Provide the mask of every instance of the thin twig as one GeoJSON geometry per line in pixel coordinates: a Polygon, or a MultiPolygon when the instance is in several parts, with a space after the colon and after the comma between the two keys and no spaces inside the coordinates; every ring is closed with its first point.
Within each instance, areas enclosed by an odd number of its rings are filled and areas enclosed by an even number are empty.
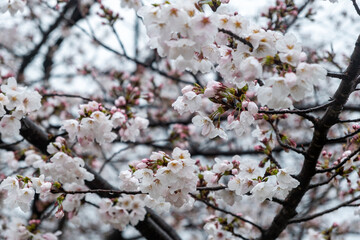
{"type": "Polygon", "coordinates": [[[197,187],[197,190],[202,190],[215,191],[222,190],[228,188],[225,186],[216,186],[212,187],[197,187]]]}
{"type": "Polygon", "coordinates": [[[107,164],[118,154],[126,150],[130,149],[130,146],[126,147],[122,149],[121,149],[113,154],[113,155],[108,158],[103,157],[105,158],[105,161],[101,167],[99,171],[100,174],[103,170],[106,164],[107,164]]]}
{"type": "Polygon", "coordinates": [[[326,108],[334,103],[334,101],[332,100],[327,103],[322,105],[309,108],[301,109],[297,109],[289,110],[291,109],[281,110],[261,110],[257,111],[260,113],[271,114],[285,114],[290,113],[288,114],[308,113],[319,110],[326,108]]]}
{"type": "Polygon", "coordinates": [[[240,216],[226,210],[220,208],[212,204],[205,200],[200,198],[195,195],[190,193],[191,196],[195,199],[202,202],[208,206],[223,213],[228,214],[236,218],[240,219],[240,220],[250,224],[256,228],[261,232],[263,232],[264,231],[262,227],[240,216]]]}
{"type": "Polygon", "coordinates": [[[122,41],[121,40],[119,35],[113,25],[111,25],[111,28],[117,40],[117,41],[119,44],[122,50],[124,55],[127,55],[126,50],[122,41]]]}
{"type": "Polygon", "coordinates": [[[338,175],[340,174],[338,173],[333,174],[328,180],[315,184],[312,184],[308,186],[308,190],[309,189],[317,188],[317,187],[325,185],[329,183],[338,175]]]}
{"type": "Polygon", "coordinates": [[[271,152],[267,155],[269,159],[272,163],[274,163],[280,170],[282,168],[279,162],[273,157],[271,152]]]}
{"type": "Polygon", "coordinates": [[[354,136],[359,133],[360,133],[360,129],[357,130],[349,134],[342,137],[331,139],[329,139],[328,138],[327,143],[334,143],[343,142],[343,141],[348,139],[350,137],[354,136]]]}
{"type": "Polygon", "coordinates": [[[330,168],[324,169],[322,169],[316,170],[316,173],[322,173],[329,172],[333,170],[335,170],[343,166],[344,164],[358,153],[360,152],[360,147],[358,148],[347,157],[343,159],[340,163],[330,168]]]}
{"type": "Polygon", "coordinates": [[[289,149],[297,153],[304,155],[306,153],[303,151],[298,149],[287,144],[283,143],[280,137],[280,133],[277,127],[270,121],[269,122],[273,129],[275,133],[276,137],[277,140],[280,146],[284,148],[289,149]]]}
{"type": "Polygon", "coordinates": [[[357,197],[352,199],[336,206],[327,210],[320,212],[316,214],[311,215],[307,217],[296,219],[291,220],[290,219],[289,224],[302,222],[311,220],[312,219],[319,217],[328,213],[330,213],[339,209],[343,207],[347,207],[347,205],[351,203],[360,199],[360,196],[357,197]]]}
{"type": "Polygon", "coordinates": [[[68,191],[61,189],[52,189],[51,192],[54,193],[73,194],[82,194],[93,193],[101,195],[104,195],[112,197],[116,197],[121,195],[122,194],[129,194],[131,195],[144,194],[140,191],[128,191],[116,190],[98,189],[81,190],[77,191],[68,191]]]}
{"type": "MultiPolygon", "coordinates": [[[[172,80],[188,84],[193,84],[193,82],[190,82],[167,74],[167,73],[156,68],[151,65],[147,65],[146,63],[141,62],[136,59],[130,57],[130,56],[123,54],[116,50],[110,47],[99,40],[98,40],[96,36],[89,33],[82,27],[77,24],[74,24],[75,28],[76,27],[82,32],[89,37],[94,41],[105,49],[117,55],[125,58],[135,63],[151,70],[163,76],[172,80]]],[[[63,18],[67,21],[73,22],[72,20],[67,18],[64,15],[63,18]]]]}
{"type": "Polygon", "coordinates": [[[18,144],[24,141],[25,139],[24,138],[22,139],[12,143],[4,143],[0,144],[0,148],[4,148],[13,146],[18,144]]]}
{"type": "Polygon", "coordinates": [[[79,98],[83,100],[91,102],[92,101],[94,100],[89,98],[88,98],[80,96],[81,95],[65,94],[51,93],[53,94],[44,94],[41,96],[46,97],[62,97],[75,98],[79,98]]]}
{"type": "Polygon", "coordinates": [[[339,120],[338,123],[349,123],[356,122],[360,121],[360,118],[356,118],[356,119],[343,120],[339,120]]]}

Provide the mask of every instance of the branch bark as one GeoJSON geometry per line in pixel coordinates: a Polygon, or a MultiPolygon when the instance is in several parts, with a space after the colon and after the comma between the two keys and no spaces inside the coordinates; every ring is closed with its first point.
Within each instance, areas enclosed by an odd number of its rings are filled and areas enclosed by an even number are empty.
{"type": "Polygon", "coordinates": [[[65,6],[63,10],[60,15],[48,29],[43,35],[41,40],[28,54],[23,57],[23,60],[20,66],[18,71],[17,78],[18,83],[19,83],[23,82],[24,78],[24,72],[27,67],[32,61],[39,52],[42,46],[46,43],[49,38],[50,34],[56,29],[58,28],[63,20],[63,16],[71,9],[77,4],[77,0],[70,0],[65,6]]]}
{"type": "Polygon", "coordinates": [[[327,140],[327,134],[331,126],[333,126],[338,120],[338,118],[350,94],[354,91],[359,79],[360,67],[360,36],[359,36],[355,45],[355,48],[351,57],[350,63],[346,71],[346,78],[342,80],[333,98],[334,100],[333,104],[328,107],[325,113],[315,126],[315,130],[313,136],[310,146],[306,152],[303,166],[297,178],[301,182],[299,186],[291,191],[285,200],[283,207],[275,217],[271,225],[262,235],[260,239],[263,240],[271,240],[276,239],[287,226],[290,220],[297,215],[296,208],[305,194],[312,178],[316,173],[316,163],[327,140]]]}

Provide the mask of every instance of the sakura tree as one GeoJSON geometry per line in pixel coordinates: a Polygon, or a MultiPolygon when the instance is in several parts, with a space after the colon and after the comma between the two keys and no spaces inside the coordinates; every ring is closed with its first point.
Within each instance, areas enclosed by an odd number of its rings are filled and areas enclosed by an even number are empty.
{"type": "Polygon", "coordinates": [[[0,0],[0,175],[0,239],[24,240],[29,239],[201,239],[358,239],[360,223],[360,116],[358,85],[360,78],[360,8],[355,0],[344,1],[284,0],[269,1],[189,0],[149,1],[131,0],[112,1],[76,0],[59,1],[27,0],[0,0]],[[329,8],[338,13],[332,16],[329,8]]]}

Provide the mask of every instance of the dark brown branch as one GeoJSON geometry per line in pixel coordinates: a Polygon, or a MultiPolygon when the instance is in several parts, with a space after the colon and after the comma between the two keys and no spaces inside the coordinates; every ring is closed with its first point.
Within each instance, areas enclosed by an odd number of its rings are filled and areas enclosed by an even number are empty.
{"type": "MultiPolygon", "coordinates": [[[[43,64],[44,72],[44,79],[46,83],[50,79],[51,73],[53,66],[53,58],[57,50],[58,50],[65,39],[65,37],[64,36],[60,36],[55,42],[53,45],[48,47],[48,50],[44,58],[43,64]]],[[[70,18],[73,22],[74,23],[69,23],[69,21],[66,25],[66,27],[70,27],[75,23],[79,21],[84,18],[79,8],[79,4],[77,4],[77,5],[74,9],[70,18]]],[[[90,8],[91,5],[87,6],[90,8]]]]}
{"type": "Polygon", "coordinates": [[[228,188],[225,186],[216,186],[212,187],[197,187],[197,190],[202,190],[215,191],[222,190],[228,188]]]}
{"type": "Polygon", "coordinates": [[[232,32],[228,30],[220,28],[217,30],[220,32],[222,32],[237,40],[250,47],[250,51],[252,51],[253,47],[252,43],[251,43],[245,39],[240,37],[232,32]]]}
{"type": "MultiPolygon", "coordinates": [[[[104,156],[105,161],[104,162],[100,168],[99,170],[99,174],[100,174],[108,163],[111,162],[114,157],[124,151],[130,149],[129,145],[128,147],[123,148],[116,152],[112,154],[113,155],[108,158],[106,158],[105,154],[103,154],[104,156]]],[[[103,153],[103,150],[102,151],[103,153]]]]}
{"type": "Polygon", "coordinates": [[[0,149],[9,149],[14,146],[24,141],[24,139],[22,139],[15,142],[11,143],[2,143],[0,140],[0,149]]]}
{"type": "Polygon", "coordinates": [[[100,197],[113,198],[118,197],[123,194],[132,194],[130,195],[142,194],[142,192],[138,191],[124,191],[118,190],[100,189],[92,189],[80,191],[66,191],[62,189],[54,189],[50,191],[55,194],[57,193],[70,194],[82,194],[93,193],[99,195],[100,197]]]}
{"type": "MultiPolygon", "coordinates": [[[[105,189],[101,188],[103,189],[93,189],[78,191],[67,191],[63,189],[52,189],[51,192],[55,194],[58,193],[62,193],[66,195],[69,194],[86,194],[91,193],[99,195],[101,197],[109,198],[113,198],[121,196],[123,194],[135,195],[140,194],[145,194],[140,191],[128,191],[109,189],[105,189]]],[[[226,188],[225,186],[219,186],[215,187],[197,187],[197,190],[202,190],[215,191],[222,190],[226,188]]]]}
{"type": "Polygon", "coordinates": [[[264,231],[262,227],[253,222],[246,219],[240,216],[226,210],[220,208],[212,204],[205,200],[200,198],[193,194],[190,194],[193,198],[199,201],[200,201],[210,207],[223,213],[228,214],[240,220],[250,224],[256,228],[261,232],[263,232],[264,231]]]}
{"type": "Polygon", "coordinates": [[[268,153],[270,154],[267,154],[268,157],[271,162],[274,163],[280,170],[282,168],[279,162],[273,157],[272,152],[268,153]]]}
{"type": "Polygon", "coordinates": [[[328,72],[327,75],[329,77],[341,79],[345,79],[347,76],[346,74],[342,73],[328,72]]]}
{"type": "Polygon", "coordinates": [[[330,106],[335,102],[333,101],[329,101],[328,103],[318,106],[307,108],[302,109],[284,110],[261,110],[257,111],[260,113],[269,114],[294,114],[305,113],[309,113],[315,111],[324,109],[330,106]]]}
{"type": "Polygon", "coordinates": [[[89,98],[88,98],[80,96],[81,95],[65,94],[56,93],[52,93],[50,94],[44,94],[41,96],[46,97],[62,97],[75,98],[79,98],[85,101],[86,101],[90,102],[94,100],[89,98]]]}
{"type": "Polygon", "coordinates": [[[297,178],[300,183],[299,186],[291,191],[285,200],[283,207],[273,220],[271,225],[260,238],[262,240],[272,240],[276,239],[289,223],[290,219],[297,215],[296,209],[307,190],[312,178],[316,173],[316,164],[327,139],[327,134],[331,126],[337,123],[340,114],[351,93],[353,92],[357,84],[360,66],[360,36],[359,36],[355,45],[355,48],[351,57],[349,66],[346,71],[347,78],[342,80],[336,92],[333,97],[333,102],[327,109],[325,113],[315,126],[315,129],[311,143],[308,149],[307,149],[304,161],[303,166],[297,178]]]}
{"type": "Polygon", "coordinates": [[[338,123],[346,123],[359,122],[360,120],[360,118],[356,118],[356,119],[340,120],[339,119],[338,123]]]}
{"type": "Polygon", "coordinates": [[[43,35],[41,40],[40,41],[27,55],[23,57],[23,60],[18,70],[17,79],[18,82],[23,82],[24,78],[24,72],[27,67],[32,61],[39,52],[42,46],[46,43],[49,38],[50,34],[56,29],[57,29],[63,20],[64,15],[77,4],[77,0],[70,0],[65,6],[60,14],[60,15],[55,21],[48,29],[43,35]]]}
{"type": "Polygon", "coordinates": [[[351,137],[356,135],[356,134],[360,133],[360,129],[359,129],[355,131],[342,137],[332,139],[328,139],[327,142],[328,143],[335,143],[344,142],[342,141],[346,140],[351,137]]]}
{"type": "Polygon", "coordinates": [[[359,16],[360,16],[360,9],[356,1],[357,0],[351,0],[356,11],[359,16]]]}
{"type": "Polygon", "coordinates": [[[49,135],[43,131],[43,130],[30,120],[27,118],[23,118],[21,121],[21,125],[20,134],[31,144],[37,148],[42,152],[48,155],[47,151],[47,147],[49,143],[49,135]]]}
{"type": "Polygon", "coordinates": [[[315,184],[310,184],[308,188],[309,189],[317,188],[317,187],[325,185],[329,183],[338,175],[340,174],[338,173],[336,173],[332,175],[328,180],[315,184]]]}

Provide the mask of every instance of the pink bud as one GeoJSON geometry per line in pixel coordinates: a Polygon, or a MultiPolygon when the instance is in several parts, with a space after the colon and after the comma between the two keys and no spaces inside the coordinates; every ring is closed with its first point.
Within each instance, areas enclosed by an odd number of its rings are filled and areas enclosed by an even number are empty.
{"type": "Polygon", "coordinates": [[[230,124],[234,121],[234,117],[233,113],[231,114],[227,117],[228,124],[230,124]]]}

